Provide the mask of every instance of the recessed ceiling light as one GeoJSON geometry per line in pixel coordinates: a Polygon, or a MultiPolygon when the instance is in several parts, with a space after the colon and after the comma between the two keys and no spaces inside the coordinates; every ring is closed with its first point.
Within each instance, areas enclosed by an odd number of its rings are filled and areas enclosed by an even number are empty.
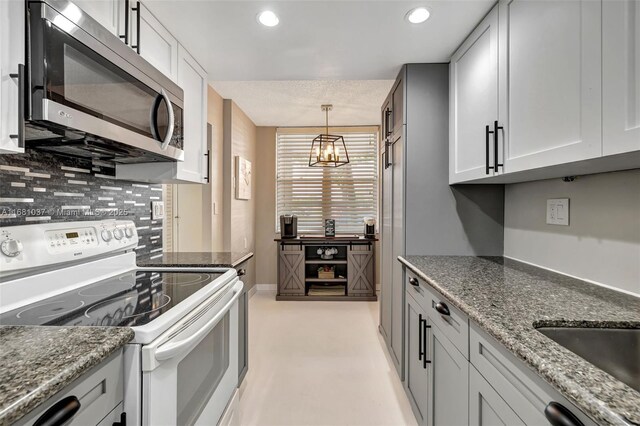
{"type": "Polygon", "coordinates": [[[279,24],[279,19],[275,13],[271,11],[264,11],[260,13],[259,13],[257,18],[260,23],[268,27],[273,27],[279,24]]]}
{"type": "Polygon", "coordinates": [[[411,10],[407,13],[406,18],[410,23],[415,24],[423,23],[430,17],[430,13],[427,8],[423,7],[419,7],[411,10]]]}

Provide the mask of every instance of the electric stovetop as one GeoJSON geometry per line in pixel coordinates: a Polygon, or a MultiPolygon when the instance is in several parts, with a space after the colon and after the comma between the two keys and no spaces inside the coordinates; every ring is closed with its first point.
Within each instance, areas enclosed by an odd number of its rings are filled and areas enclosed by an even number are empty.
{"type": "Polygon", "coordinates": [[[135,270],[92,284],[4,313],[0,315],[0,325],[34,325],[67,326],[140,326],[148,323],[224,274],[208,272],[160,272],[135,270]]]}

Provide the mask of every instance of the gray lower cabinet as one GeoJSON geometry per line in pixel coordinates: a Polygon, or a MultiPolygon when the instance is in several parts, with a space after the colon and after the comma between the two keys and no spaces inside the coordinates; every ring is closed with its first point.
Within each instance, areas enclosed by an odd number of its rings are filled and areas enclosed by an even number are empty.
{"type": "Polygon", "coordinates": [[[428,366],[426,362],[425,347],[426,346],[425,335],[427,316],[423,308],[413,297],[408,291],[406,297],[406,344],[405,379],[404,386],[413,410],[419,425],[427,425],[428,405],[429,398],[428,383],[428,366]]]}
{"type": "Polygon", "coordinates": [[[469,420],[468,424],[471,426],[495,426],[502,425],[509,426],[526,425],[516,414],[494,389],[474,367],[470,365],[469,372],[469,420]]]}
{"type": "Polygon", "coordinates": [[[431,363],[431,372],[430,376],[432,396],[429,400],[430,404],[429,411],[431,420],[430,425],[439,426],[456,426],[468,424],[468,395],[467,391],[469,384],[469,362],[459,351],[434,322],[429,319],[431,326],[428,335],[429,359],[431,363]]]}
{"type": "Polygon", "coordinates": [[[295,295],[304,296],[305,292],[305,253],[302,245],[285,245],[279,246],[279,252],[278,273],[279,277],[278,284],[278,293],[282,295],[295,295]]]}
{"type": "Polygon", "coordinates": [[[238,274],[244,285],[243,293],[238,300],[239,306],[239,319],[238,328],[239,332],[238,373],[238,387],[240,386],[248,370],[248,361],[249,357],[248,350],[248,326],[249,320],[248,316],[249,308],[249,291],[255,284],[252,277],[254,277],[253,264],[253,259],[249,259],[236,267],[238,274]]]}
{"type": "Polygon", "coordinates": [[[68,423],[63,423],[67,426],[111,425],[120,420],[123,413],[124,375],[123,352],[121,348],[106,360],[73,382],[16,423],[16,425],[59,424],[53,421],[55,415],[66,409],[72,400],[79,404],[79,410],[68,423]]]}

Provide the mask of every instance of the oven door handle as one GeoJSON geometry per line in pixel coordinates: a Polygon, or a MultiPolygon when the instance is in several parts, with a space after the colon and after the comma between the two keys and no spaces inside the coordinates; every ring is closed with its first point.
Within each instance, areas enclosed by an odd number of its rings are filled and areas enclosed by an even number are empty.
{"type": "Polygon", "coordinates": [[[164,344],[156,349],[154,356],[157,361],[165,361],[174,357],[183,352],[185,348],[189,348],[194,344],[198,342],[208,334],[226,314],[242,293],[243,284],[240,280],[234,285],[233,290],[234,294],[231,300],[225,305],[223,309],[204,325],[203,327],[187,338],[179,341],[164,344]]]}

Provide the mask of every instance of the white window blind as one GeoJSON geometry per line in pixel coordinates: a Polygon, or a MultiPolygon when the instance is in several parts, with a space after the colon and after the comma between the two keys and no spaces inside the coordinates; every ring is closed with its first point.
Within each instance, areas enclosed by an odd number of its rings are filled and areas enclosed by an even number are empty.
{"type": "Polygon", "coordinates": [[[336,233],[363,233],[363,217],[371,216],[377,218],[378,201],[377,128],[364,128],[331,129],[329,134],[343,135],[351,163],[338,167],[308,167],[312,140],[325,129],[277,129],[277,201],[276,228],[279,232],[279,215],[284,214],[294,214],[298,216],[298,233],[324,234],[324,219],[334,219],[336,223],[336,233]]]}

